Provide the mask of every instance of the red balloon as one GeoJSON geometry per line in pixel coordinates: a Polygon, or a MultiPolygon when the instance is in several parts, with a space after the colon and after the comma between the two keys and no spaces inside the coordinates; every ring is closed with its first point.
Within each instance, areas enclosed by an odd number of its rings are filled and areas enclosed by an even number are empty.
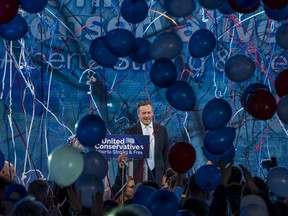
{"type": "MultiPolygon", "coordinates": [[[[250,13],[255,11],[259,8],[260,4],[260,0],[258,1],[253,5],[248,8],[245,8],[241,7],[237,1],[238,0],[228,0],[228,2],[232,9],[240,13],[250,13]]],[[[246,1],[249,2],[248,0],[246,1]]]]}
{"type": "Polygon", "coordinates": [[[266,5],[268,8],[273,9],[280,9],[284,8],[287,4],[288,3],[287,0],[262,0],[265,6],[266,5]]]}
{"type": "Polygon", "coordinates": [[[275,113],[277,108],[276,101],[272,93],[268,91],[263,89],[258,89],[260,90],[256,90],[251,93],[250,94],[247,100],[247,110],[250,115],[259,120],[267,120],[271,118],[275,113]]]}
{"type": "Polygon", "coordinates": [[[275,80],[275,87],[277,95],[281,98],[282,97],[286,95],[288,95],[288,69],[281,71],[277,76],[275,80]]]}
{"type": "Polygon", "coordinates": [[[178,142],[171,146],[171,147],[168,154],[168,161],[171,167],[175,172],[180,173],[186,173],[194,164],[196,160],[196,152],[192,144],[182,141],[183,142],[178,142]]]}
{"type": "Polygon", "coordinates": [[[0,0],[0,24],[8,23],[10,21],[15,17],[18,11],[19,7],[19,5],[18,0],[0,0]]]}

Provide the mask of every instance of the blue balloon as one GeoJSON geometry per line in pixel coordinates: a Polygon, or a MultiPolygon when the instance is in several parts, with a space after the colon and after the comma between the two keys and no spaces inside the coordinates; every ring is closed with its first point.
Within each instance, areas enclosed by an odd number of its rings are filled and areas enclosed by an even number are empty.
{"type": "Polygon", "coordinates": [[[251,8],[260,3],[260,0],[236,0],[238,6],[243,9],[247,9],[251,8]]]}
{"type": "Polygon", "coordinates": [[[230,105],[226,100],[219,98],[215,98],[211,100],[204,106],[204,108],[202,114],[202,120],[204,125],[207,130],[213,130],[226,126],[230,119],[232,115],[232,109],[230,105]]]}
{"type": "Polygon", "coordinates": [[[216,39],[214,35],[210,30],[204,29],[200,29],[193,33],[191,37],[190,38],[188,47],[190,55],[195,58],[201,58],[206,56],[213,52],[216,46],[216,39]]]}
{"type": "Polygon", "coordinates": [[[132,203],[133,202],[135,204],[140,204],[148,208],[149,207],[149,203],[152,195],[155,191],[158,191],[155,188],[147,186],[141,186],[141,187],[137,189],[133,197],[132,203]]]}
{"type": "Polygon", "coordinates": [[[181,111],[191,111],[194,109],[196,102],[196,98],[195,93],[193,89],[187,82],[183,81],[176,81],[174,84],[167,88],[166,93],[166,98],[169,104],[176,109],[180,110],[181,111]]]}
{"type": "Polygon", "coordinates": [[[286,6],[280,9],[271,9],[268,7],[264,5],[264,10],[267,16],[272,19],[278,21],[284,20],[288,19],[288,3],[286,6]]]}
{"type": "Polygon", "coordinates": [[[281,97],[277,105],[277,115],[278,117],[281,121],[283,123],[287,125],[288,125],[288,95],[284,95],[286,96],[281,97]]]}
{"type": "Polygon", "coordinates": [[[135,24],[144,21],[148,14],[148,5],[146,1],[147,0],[124,0],[121,6],[121,13],[123,18],[128,22],[135,24]]]}
{"type": "Polygon", "coordinates": [[[152,43],[151,47],[150,48],[150,55],[152,59],[156,60],[160,58],[164,58],[173,59],[181,53],[183,44],[182,45],[182,41],[180,37],[177,33],[173,32],[166,32],[159,34],[152,43]]]}
{"type": "Polygon", "coordinates": [[[177,215],[175,216],[197,216],[195,214],[188,210],[178,210],[177,215]]]}
{"type": "Polygon", "coordinates": [[[103,194],[104,190],[104,185],[101,179],[93,175],[86,174],[82,174],[78,179],[75,184],[76,189],[81,192],[81,202],[84,207],[89,208],[92,206],[92,197],[96,197],[97,192],[99,192],[103,194]]]}
{"type": "Polygon", "coordinates": [[[234,128],[230,127],[224,127],[214,130],[208,130],[204,137],[204,147],[210,152],[214,154],[219,154],[223,153],[232,145],[236,135],[236,132],[234,128]]]}
{"type": "Polygon", "coordinates": [[[267,176],[266,184],[271,191],[272,192],[277,195],[283,198],[288,198],[288,169],[284,167],[282,167],[278,166],[280,167],[275,167],[270,170],[267,176]]]}
{"type": "Polygon", "coordinates": [[[220,154],[214,154],[208,151],[204,146],[203,150],[202,148],[204,156],[214,164],[219,164],[221,163],[221,159],[223,159],[225,164],[226,164],[230,163],[235,156],[236,150],[235,152],[235,147],[232,145],[230,145],[226,151],[220,154]]]}
{"type": "MultiPolygon", "coordinates": [[[[285,23],[283,24],[277,29],[276,34],[276,41],[278,45],[282,48],[286,50],[288,50],[288,44],[287,40],[288,34],[288,23],[285,23]]],[[[287,14],[288,14],[288,10],[287,9],[287,14]]],[[[287,15],[287,20],[288,18],[288,17],[287,15]]],[[[288,9],[288,6],[287,7],[288,9]]]]}
{"type": "Polygon", "coordinates": [[[102,179],[107,175],[108,169],[108,163],[106,159],[100,152],[94,151],[90,151],[84,155],[84,168],[82,173],[85,174],[90,174],[100,178],[101,179],[102,179]]]}
{"type": "Polygon", "coordinates": [[[233,56],[228,59],[225,65],[225,74],[229,80],[236,82],[241,82],[245,81],[251,77],[254,73],[256,69],[256,65],[254,61],[251,58],[244,55],[239,54],[234,56],[233,56]]]}
{"type": "Polygon", "coordinates": [[[79,122],[75,125],[76,131],[76,136],[80,143],[84,146],[88,147],[92,147],[101,142],[104,137],[105,139],[106,131],[106,126],[104,121],[98,116],[93,114],[89,114],[81,118],[79,122]]]}
{"type": "Polygon", "coordinates": [[[225,1],[222,6],[221,5],[218,9],[219,12],[225,15],[229,15],[235,12],[228,2],[227,0],[225,0],[225,1]]]}
{"type": "Polygon", "coordinates": [[[46,7],[48,0],[19,0],[19,3],[20,5],[26,12],[31,13],[36,13],[40,12],[46,7]]]}
{"type": "Polygon", "coordinates": [[[5,163],[5,157],[2,151],[0,151],[0,172],[3,168],[5,163]]]}
{"type": "Polygon", "coordinates": [[[108,31],[105,36],[105,42],[107,47],[111,52],[113,54],[119,57],[124,57],[129,55],[133,50],[135,46],[136,42],[135,36],[131,33],[131,31],[124,29],[114,29],[109,31],[108,31]]]}
{"type": "Polygon", "coordinates": [[[89,48],[89,52],[91,56],[92,59],[98,64],[104,67],[111,68],[113,68],[116,64],[118,60],[118,57],[117,57],[109,51],[105,43],[105,41],[104,37],[98,37],[92,41],[89,48]]]}
{"type": "Polygon", "coordinates": [[[17,14],[12,20],[4,24],[0,24],[0,35],[3,39],[10,40],[16,40],[20,39],[25,36],[28,31],[28,25],[25,19],[19,14],[17,14]]]}
{"type": "Polygon", "coordinates": [[[177,78],[177,69],[174,63],[169,59],[161,58],[157,60],[156,60],[153,64],[150,71],[150,77],[155,86],[157,86],[161,88],[166,88],[174,84],[177,78]]]}
{"type": "Polygon", "coordinates": [[[148,40],[144,38],[136,38],[136,43],[133,50],[132,51],[129,56],[129,58],[133,61],[137,63],[143,63],[147,62],[151,60],[150,53],[151,42],[148,40]]]}
{"type": "Polygon", "coordinates": [[[287,4],[288,6],[288,1],[286,0],[276,0],[278,1],[272,0],[261,0],[263,1],[263,5],[264,5],[272,9],[279,9],[284,8],[287,4]]]}
{"type": "Polygon", "coordinates": [[[164,0],[163,5],[169,14],[175,17],[185,17],[191,15],[196,9],[196,5],[194,0],[176,0],[178,1],[172,0],[164,0]]]}
{"type": "Polygon", "coordinates": [[[232,8],[236,11],[240,13],[251,13],[255,11],[259,8],[260,4],[260,0],[228,0],[228,2],[232,8]]]}
{"type": "Polygon", "coordinates": [[[176,216],[179,208],[179,203],[177,198],[175,194],[172,192],[168,190],[164,189],[160,189],[160,190],[154,192],[151,197],[148,208],[153,216],[176,216]]]}
{"type": "Polygon", "coordinates": [[[249,97],[250,94],[255,91],[261,89],[269,91],[269,87],[261,83],[253,83],[246,87],[246,88],[241,95],[241,104],[246,111],[248,110],[247,107],[247,101],[249,97]]]}
{"type": "Polygon", "coordinates": [[[209,10],[213,10],[218,8],[222,6],[226,0],[212,0],[214,1],[208,0],[198,0],[199,4],[203,7],[209,10]]]}
{"type": "Polygon", "coordinates": [[[217,186],[220,185],[221,181],[221,173],[219,169],[214,165],[204,165],[197,169],[197,170],[195,174],[195,181],[197,186],[203,191],[210,192],[216,189],[217,186]]]}

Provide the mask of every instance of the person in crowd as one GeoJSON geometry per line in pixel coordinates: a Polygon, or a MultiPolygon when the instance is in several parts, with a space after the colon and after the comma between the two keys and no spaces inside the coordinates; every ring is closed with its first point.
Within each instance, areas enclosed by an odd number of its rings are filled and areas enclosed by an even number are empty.
{"type": "Polygon", "coordinates": [[[287,216],[288,214],[288,207],[287,203],[286,203],[282,200],[277,200],[273,201],[273,203],[278,212],[279,212],[280,216],[287,216]]]}
{"type": "Polygon", "coordinates": [[[10,182],[5,178],[1,176],[0,177],[0,216],[4,215],[4,205],[3,200],[4,198],[5,188],[10,185],[10,182]]]}
{"type": "Polygon", "coordinates": [[[120,197],[121,192],[125,186],[125,185],[127,182],[127,161],[127,153],[125,152],[121,152],[123,153],[119,155],[118,160],[117,172],[116,177],[114,183],[110,189],[110,187],[105,189],[104,194],[104,200],[115,200],[120,197]]]}
{"type": "MultiPolygon", "coordinates": [[[[249,195],[256,195],[260,197],[260,198],[264,200],[266,208],[267,208],[268,215],[279,216],[280,214],[277,209],[273,204],[270,197],[269,190],[263,179],[257,176],[252,177],[251,173],[249,172],[247,168],[240,164],[241,165],[239,165],[242,171],[243,175],[245,179],[245,184],[243,188],[242,193],[241,199],[246,196],[249,195]]],[[[241,202],[240,207],[239,211],[241,216],[241,202]]]]}
{"type": "Polygon", "coordinates": [[[174,178],[171,178],[177,174],[171,167],[170,167],[166,169],[165,173],[162,178],[162,187],[160,188],[164,189],[168,189],[172,179],[174,178]]]}
{"type": "Polygon", "coordinates": [[[35,197],[31,196],[28,196],[24,198],[17,202],[13,209],[13,214],[12,212],[11,216],[48,216],[48,211],[44,204],[40,202],[35,200],[35,197]]]}
{"type": "Polygon", "coordinates": [[[234,166],[234,162],[233,160],[226,166],[224,162],[225,162],[224,158],[223,158],[220,163],[220,164],[215,165],[218,166],[221,172],[221,178],[220,185],[218,185],[212,194],[212,201],[209,207],[209,216],[228,215],[230,215],[232,211],[228,202],[227,197],[228,197],[227,186],[231,180],[232,172],[234,166]]]}
{"type": "Polygon", "coordinates": [[[243,176],[240,167],[233,165],[232,167],[231,174],[227,186],[226,185],[227,191],[227,198],[231,207],[232,214],[236,216],[238,213],[239,215],[239,207],[241,195],[243,187],[243,183],[242,178],[243,176]]]}
{"type": "Polygon", "coordinates": [[[46,180],[38,179],[36,179],[31,182],[28,187],[28,194],[34,196],[36,201],[38,201],[42,203],[47,208],[48,212],[47,214],[53,216],[51,215],[56,216],[60,215],[60,212],[55,204],[54,199],[55,198],[53,193],[52,189],[49,184],[46,180]]]}
{"type": "Polygon", "coordinates": [[[158,183],[152,180],[147,180],[145,181],[144,181],[140,183],[139,184],[137,188],[138,189],[139,189],[143,186],[146,186],[151,187],[157,190],[161,189],[160,188],[158,183]]]}
{"type": "MultiPolygon", "coordinates": [[[[210,199],[210,193],[207,192],[200,189],[197,185],[195,179],[195,174],[192,174],[188,181],[188,190],[186,196],[180,203],[181,209],[187,211],[188,211],[196,215],[207,216],[208,216],[209,211],[210,199]]],[[[179,184],[177,188],[181,186],[180,182],[183,182],[183,174],[181,174],[179,179],[178,180],[175,185],[179,184]]],[[[176,189],[175,193],[179,201],[179,191],[178,189],[178,193],[176,189]]],[[[182,192],[182,194],[184,190],[183,188],[182,192]]]]}
{"type": "Polygon", "coordinates": [[[15,169],[13,164],[7,161],[5,161],[4,164],[4,166],[0,172],[0,177],[2,177],[6,179],[6,180],[11,182],[15,182],[16,174],[15,169]]]}
{"type": "Polygon", "coordinates": [[[135,186],[135,182],[133,178],[134,177],[128,176],[128,178],[127,182],[124,187],[122,191],[121,192],[120,196],[118,197],[116,201],[119,205],[123,205],[127,203],[126,202],[130,201],[131,198],[132,200],[134,193],[135,186]]]}
{"type": "Polygon", "coordinates": [[[5,188],[3,200],[4,200],[4,215],[6,216],[10,216],[12,215],[12,211],[17,202],[26,197],[27,196],[27,192],[26,188],[22,185],[17,183],[11,183],[10,185],[5,188]]]}
{"type": "Polygon", "coordinates": [[[103,211],[105,210],[104,206],[103,193],[99,192],[96,193],[92,198],[92,203],[91,208],[84,207],[81,200],[82,200],[82,196],[81,191],[77,191],[74,185],[73,185],[67,188],[68,200],[68,201],[70,205],[70,210],[68,215],[71,216],[103,216],[105,212],[103,211]]]}
{"type": "MultiPolygon", "coordinates": [[[[167,130],[165,126],[153,123],[154,112],[152,104],[148,101],[139,101],[137,108],[137,113],[139,120],[139,122],[130,127],[126,128],[125,133],[127,134],[131,134],[150,135],[150,154],[147,160],[148,168],[148,180],[153,180],[157,182],[160,188],[162,184],[162,178],[166,170],[169,166],[168,159],[168,153],[170,146],[170,144],[167,130]]],[[[134,160],[133,171],[133,176],[137,183],[142,182],[142,177],[143,175],[142,170],[145,162],[143,158],[142,160],[134,160]]]]}

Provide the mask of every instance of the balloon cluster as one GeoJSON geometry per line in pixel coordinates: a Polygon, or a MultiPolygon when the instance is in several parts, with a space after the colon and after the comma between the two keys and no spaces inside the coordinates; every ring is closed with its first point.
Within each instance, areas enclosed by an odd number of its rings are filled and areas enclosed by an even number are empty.
{"type": "Polygon", "coordinates": [[[16,40],[20,39],[25,36],[28,31],[28,25],[25,19],[19,14],[17,14],[19,9],[20,8],[29,13],[36,13],[40,12],[45,8],[47,4],[47,0],[32,0],[28,1],[24,0],[0,0],[0,37],[7,40],[16,40]]]}
{"type": "Polygon", "coordinates": [[[82,193],[81,200],[84,207],[90,208],[92,205],[92,201],[93,195],[95,198],[96,193],[99,192],[103,193],[104,191],[104,186],[103,179],[107,175],[108,169],[108,163],[105,157],[100,153],[96,151],[90,151],[84,155],[84,165],[82,174],[79,177],[75,184],[76,188],[82,193]]]}
{"type": "MultiPolygon", "coordinates": [[[[95,62],[101,66],[109,68],[113,68],[117,63],[119,57],[124,57],[129,56],[131,60],[137,63],[144,63],[150,60],[149,52],[151,44],[147,39],[143,38],[136,38],[129,30],[123,29],[117,28],[119,29],[113,29],[108,32],[103,36],[96,38],[92,41],[89,48],[89,52],[91,57],[95,62]]],[[[123,0],[121,7],[121,14],[124,19],[128,22],[132,24],[140,23],[147,17],[148,11],[148,6],[146,0],[123,0]]]]}
{"type": "Polygon", "coordinates": [[[82,195],[81,197],[83,206],[87,207],[91,207],[92,203],[92,197],[95,196],[98,191],[102,193],[104,192],[104,188],[103,179],[107,174],[108,170],[108,163],[105,157],[100,153],[95,151],[91,151],[87,153],[83,156],[78,150],[70,146],[60,146],[52,151],[48,158],[48,168],[50,173],[50,177],[60,186],[65,187],[72,185],[74,182],[78,191],[80,191],[82,195]]]}
{"type": "MultiPolygon", "coordinates": [[[[214,1],[206,0],[198,0],[199,5],[208,10],[218,9],[221,13],[226,14],[230,14],[234,12],[245,13],[251,13],[257,10],[261,4],[261,0],[212,0],[214,1]]],[[[161,0],[162,4],[165,9],[169,15],[176,17],[186,17],[192,15],[196,8],[195,0],[180,0],[176,1],[170,0],[161,0]]],[[[272,0],[262,0],[264,5],[265,11],[270,18],[277,20],[283,20],[287,19],[287,5],[287,1],[283,0],[276,1],[272,0]]]]}
{"type": "Polygon", "coordinates": [[[288,92],[287,88],[288,82],[288,70],[284,69],[276,76],[275,81],[275,90],[277,95],[280,99],[277,105],[275,97],[270,90],[268,86],[261,83],[253,83],[247,86],[242,93],[241,98],[241,103],[243,108],[253,117],[258,120],[267,120],[272,118],[276,112],[278,117],[284,124],[288,124],[288,92]]]}
{"type": "Polygon", "coordinates": [[[202,114],[202,121],[205,128],[207,130],[204,137],[204,142],[203,153],[208,160],[215,164],[219,164],[223,158],[226,165],[228,163],[233,159],[235,155],[235,149],[233,145],[234,140],[236,135],[235,129],[226,125],[228,123],[232,115],[232,110],[230,104],[226,100],[219,98],[214,98],[207,103],[204,107],[202,114]]]}
{"type": "MultiPolygon", "coordinates": [[[[92,150],[82,155],[79,150],[70,146],[61,146],[52,151],[53,152],[49,155],[48,166],[51,177],[58,185],[65,187],[74,183],[78,191],[85,196],[81,196],[83,206],[89,208],[92,204],[92,197],[96,195],[97,192],[104,192],[103,178],[107,175],[108,169],[108,163],[105,157],[99,152],[92,150]]],[[[83,146],[90,147],[102,141],[106,133],[106,127],[104,122],[100,117],[93,114],[89,114],[81,118],[75,126],[76,132],[76,137],[83,146]]]]}

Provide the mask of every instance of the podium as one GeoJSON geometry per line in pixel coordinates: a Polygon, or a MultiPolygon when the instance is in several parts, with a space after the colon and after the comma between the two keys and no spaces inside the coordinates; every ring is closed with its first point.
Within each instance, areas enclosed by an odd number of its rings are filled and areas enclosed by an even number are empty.
{"type": "MultiPolygon", "coordinates": [[[[148,135],[114,134],[110,134],[105,136],[105,138],[99,143],[95,145],[95,150],[99,152],[105,156],[107,160],[112,159],[116,159],[124,152],[126,152],[128,160],[128,175],[133,177],[133,161],[138,159],[142,159],[149,158],[150,148],[149,150],[150,144],[150,139],[148,135]]],[[[145,162],[143,168],[143,180],[148,180],[148,168],[145,162]]]]}

